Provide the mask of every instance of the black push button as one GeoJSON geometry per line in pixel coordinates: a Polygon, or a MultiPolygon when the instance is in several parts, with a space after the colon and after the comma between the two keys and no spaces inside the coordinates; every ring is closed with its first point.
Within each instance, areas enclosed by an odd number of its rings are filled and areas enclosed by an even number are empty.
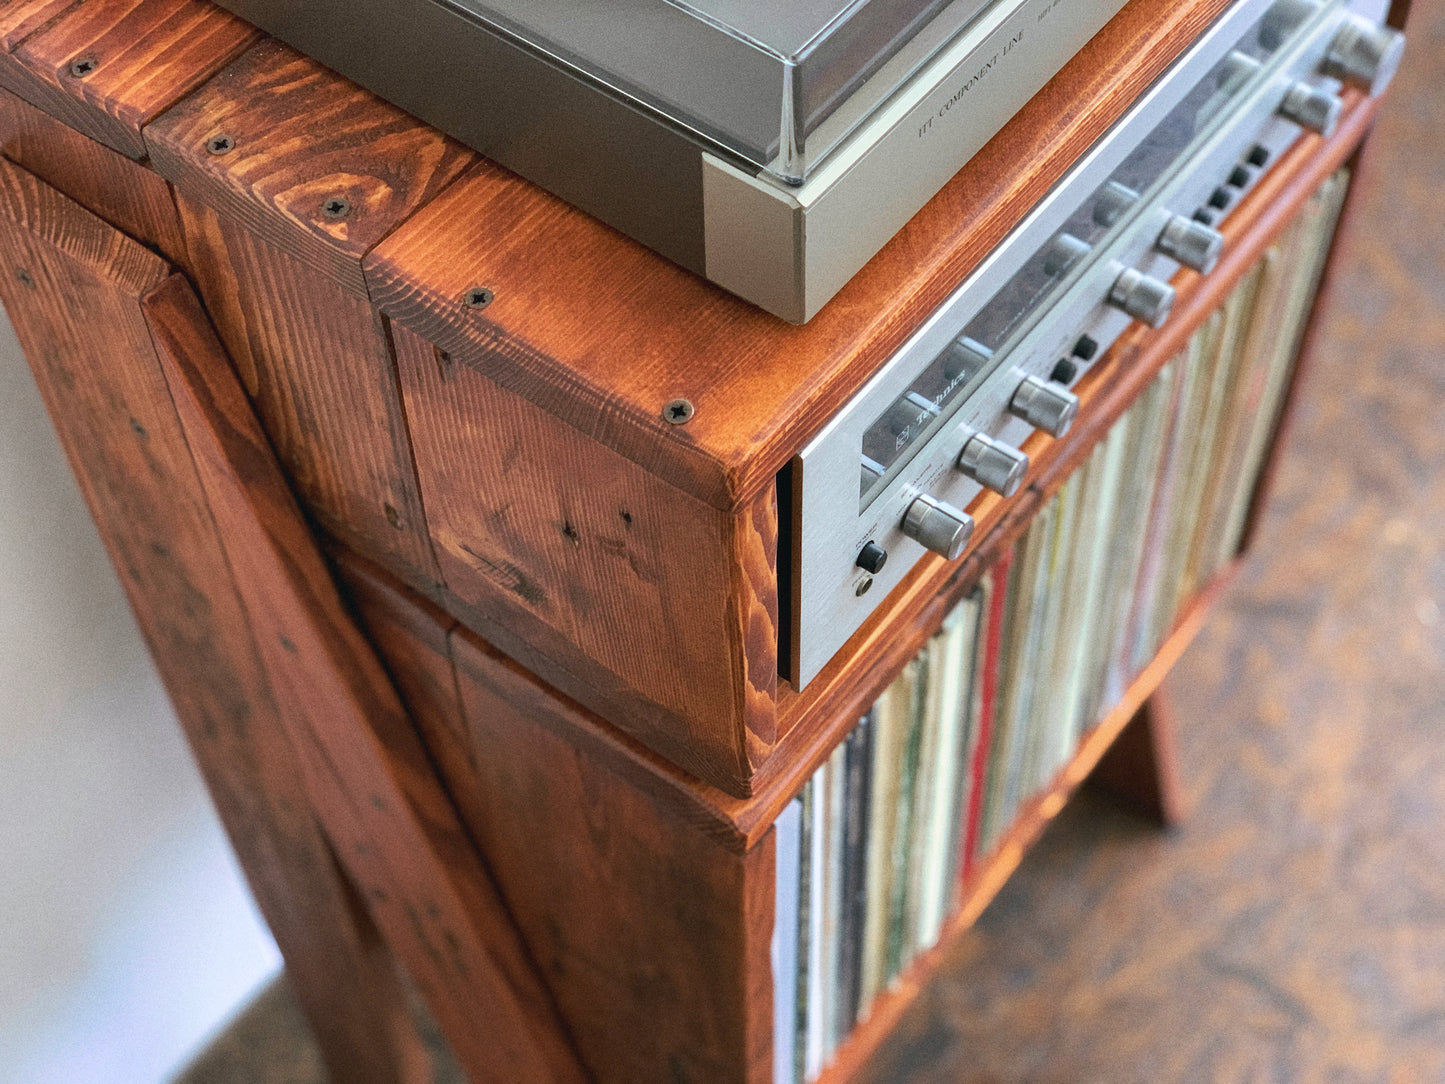
{"type": "Polygon", "coordinates": [[[1087,335],[1082,335],[1074,346],[1072,352],[1073,356],[1078,358],[1085,362],[1091,361],[1097,352],[1099,343],[1087,335]]]}
{"type": "Polygon", "coordinates": [[[1231,187],[1242,189],[1246,187],[1252,179],[1252,174],[1245,166],[1236,166],[1232,171],[1226,183],[1231,187]]]}
{"type": "Polygon", "coordinates": [[[1225,189],[1222,187],[1215,189],[1211,194],[1208,200],[1208,206],[1219,210],[1223,210],[1227,208],[1231,201],[1231,194],[1225,189]]]}
{"type": "Polygon", "coordinates": [[[1049,379],[1054,382],[1066,385],[1070,384],[1078,374],[1078,366],[1071,360],[1066,358],[1058,360],[1051,373],[1049,379]]]}
{"type": "Polygon", "coordinates": [[[1257,168],[1262,168],[1268,163],[1270,156],[1268,149],[1261,145],[1255,144],[1250,150],[1246,156],[1245,160],[1248,165],[1257,168]]]}
{"type": "Polygon", "coordinates": [[[871,574],[875,575],[882,571],[886,563],[887,557],[887,552],[870,540],[861,549],[856,560],[856,565],[871,574]]]}
{"type": "Polygon", "coordinates": [[[1193,220],[1212,227],[1217,218],[1216,214],[1206,208],[1201,207],[1195,211],[1192,216],[1193,220]]]}

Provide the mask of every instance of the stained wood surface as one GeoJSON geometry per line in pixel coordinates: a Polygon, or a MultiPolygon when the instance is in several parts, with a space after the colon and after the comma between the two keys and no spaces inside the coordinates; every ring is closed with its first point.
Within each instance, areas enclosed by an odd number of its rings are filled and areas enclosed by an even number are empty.
{"type": "Polygon", "coordinates": [[[139,298],[167,281],[166,263],[9,162],[0,162],[0,293],[101,534],[264,917],[285,956],[299,1000],[312,1023],[326,1063],[338,1079],[391,1084],[412,1084],[420,1050],[411,1034],[392,1029],[402,1004],[389,961],[379,956],[369,922],[359,914],[309,809],[309,801],[207,508],[198,498],[200,485],[141,310],[139,298]]]}
{"type": "Polygon", "coordinates": [[[792,327],[690,275],[502,170],[482,162],[374,250],[366,265],[373,296],[384,311],[423,337],[687,492],[730,510],[763,490],[800,445],[906,337],[1125,107],[1224,8],[1223,0],[1181,5],[1162,0],[1134,0],[804,328],[792,327]],[[697,413],[685,427],[662,422],[662,407],[677,396],[692,400],[697,413]],[[492,289],[496,298],[484,311],[466,309],[461,299],[473,284],[492,289]]]}
{"type": "Polygon", "coordinates": [[[418,208],[426,204],[477,158],[474,153],[277,41],[267,40],[248,50],[205,86],[171,107],[144,130],[152,166],[189,197],[203,202],[357,296],[367,297],[360,258],[418,208]],[[228,139],[229,149],[217,154],[212,139],[228,139]],[[346,211],[339,214],[336,199],[346,202],[346,211]]]}
{"type": "Polygon", "coordinates": [[[50,8],[21,21],[17,29],[35,30],[0,58],[0,83],[79,131],[131,157],[142,158],[146,153],[141,129],[167,107],[215,74],[232,58],[261,37],[254,27],[204,0],[85,0],[36,30],[36,24],[50,8]]]}
{"type": "Polygon", "coordinates": [[[775,739],[776,640],[775,554],[777,510],[770,496],[747,516],[730,516],[660,481],[603,444],[587,439],[551,415],[399,326],[392,327],[392,339],[422,498],[443,581],[465,621],[511,648],[514,635],[531,645],[539,671],[681,766],[734,793],[746,794],[752,774],[770,753],[775,739]]]}
{"type": "Polygon", "coordinates": [[[151,246],[175,265],[186,266],[187,258],[176,208],[168,184],[151,170],[86,137],[8,91],[0,90],[0,152],[40,179],[62,191],[81,206],[142,243],[151,246]]]}
{"type": "Polygon", "coordinates": [[[1088,780],[1090,786],[1107,793],[1164,827],[1176,826],[1184,821],[1183,790],[1177,767],[1176,738],[1177,721],[1166,693],[1157,689],[1141,706],[1094,768],[1088,780]]]}
{"type": "Polygon", "coordinates": [[[538,958],[556,961],[543,972],[565,1006],[597,1080],[685,1079],[766,1081],[772,1041],[772,973],[767,951],[774,903],[772,857],[731,853],[653,793],[592,760],[568,741],[571,705],[457,626],[455,621],[356,556],[343,553],[338,567],[369,638],[378,645],[457,807],[492,864],[538,958]],[[638,1021],[644,1017],[662,1030],[639,1045],[638,1021]],[[701,947],[719,937],[736,952],[732,956],[701,947]],[[548,731],[537,717],[536,705],[562,727],[548,731]],[[464,661],[459,672],[453,662],[453,637],[464,661]],[[686,1024],[696,1013],[706,1023],[699,1029],[686,1024]],[[647,988],[640,1009],[631,998],[647,988]]]}
{"type": "Polygon", "coordinates": [[[382,563],[423,592],[433,592],[439,577],[424,519],[399,392],[383,326],[365,300],[182,191],[177,198],[197,286],[291,482],[308,511],[327,531],[382,563]]]}
{"type": "Polygon", "coordinates": [[[265,40],[146,128],[152,164],[175,185],[195,279],[225,345],[307,511],[331,534],[377,560],[423,592],[434,594],[440,577],[424,517],[386,331],[368,304],[359,261],[368,248],[449,182],[475,156],[448,139],[279,43],[265,40]]]}
{"type": "Polygon", "coordinates": [[[0,7],[0,49],[9,54],[24,39],[80,1],[78,0],[6,0],[0,7]]]}
{"type": "Polygon", "coordinates": [[[772,930],[775,857],[770,834],[745,855],[729,851],[677,816],[649,790],[639,788],[567,737],[576,710],[463,629],[452,636],[451,650],[473,746],[482,808],[472,828],[597,1080],[626,1084],[641,1081],[694,1081],[721,1084],[766,1084],[770,1077],[772,991],[768,950],[772,930]]]}
{"type": "Polygon", "coordinates": [[[196,299],[180,277],[173,277],[141,302],[229,564],[310,795],[312,808],[330,834],[388,944],[421,987],[464,1065],[475,1081],[581,1082],[585,1079],[550,1000],[434,774],[392,686],[369,646],[349,619],[308,529],[196,299]]]}

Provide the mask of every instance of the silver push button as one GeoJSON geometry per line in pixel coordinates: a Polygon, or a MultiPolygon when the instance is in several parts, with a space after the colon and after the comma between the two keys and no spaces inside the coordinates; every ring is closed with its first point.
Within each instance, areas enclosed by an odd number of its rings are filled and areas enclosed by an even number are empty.
{"type": "Polygon", "coordinates": [[[1028,456],[1020,450],[996,440],[982,433],[975,433],[964,445],[957,462],[958,468],[965,474],[987,488],[1009,498],[1017,491],[1026,473],[1029,462],[1028,456]]]}
{"type": "Polygon", "coordinates": [[[1321,69],[1324,74],[1354,86],[1373,96],[1381,93],[1389,84],[1398,69],[1404,51],[1405,35],[1390,27],[1379,26],[1359,15],[1348,15],[1326,53],[1321,69]]]}
{"type": "Polygon", "coordinates": [[[1220,232],[1202,223],[1177,214],[1172,216],[1155,244],[1158,250],[1184,266],[1205,275],[1214,268],[1222,252],[1224,237],[1220,232]]]}
{"type": "Polygon", "coordinates": [[[1033,376],[1028,376],[1021,383],[1010,401],[1009,412],[1056,438],[1062,436],[1069,430],[1077,413],[1079,400],[1073,393],[1059,385],[1045,382],[1033,376]]]}
{"type": "Polygon", "coordinates": [[[1161,327],[1169,316],[1175,297],[1175,291],[1170,285],[1131,267],[1122,272],[1113,284],[1107,299],[1110,304],[1153,328],[1161,327]]]}
{"type": "Polygon", "coordinates": [[[915,498],[906,511],[901,526],[903,533],[926,548],[949,560],[956,559],[964,550],[974,529],[974,521],[967,513],[925,494],[915,498]]]}
{"type": "Polygon", "coordinates": [[[1335,94],[1301,81],[1294,84],[1286,95],[1279,108],[1280,114],[1304,128],[1313,131],[1326,138],[1333,134],[1341,115],[1343,107],[1342,100],[1335,94]]]}

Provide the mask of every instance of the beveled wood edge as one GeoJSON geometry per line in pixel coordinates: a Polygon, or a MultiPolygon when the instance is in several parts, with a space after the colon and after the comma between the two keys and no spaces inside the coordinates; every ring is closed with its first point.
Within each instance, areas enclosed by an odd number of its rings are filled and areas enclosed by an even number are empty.
{"type": "Polygon", "coordinates": [[[138,298],[161,285],[171,272],[165,260],[8,159],[0,158],[0,209],[33,234],[99,276],[111,280],[129,296],[138,298]]]}
{"type": "Polygon", "coordinates": [[[923,990],[925,984],[961,937],[971,928],[1020,864],[1023,857],[1144,706],[1203,627],[1205,619],[1239,569],[1237,561],[1221,570],[1194,598],[1168,638],[1114,708],[1083,739],[1071,760],[1045,789],[1026,802],[992,852],[981,860],[960,891],[960,902],[936,943],[913,960],[890,988],[877,997],[866,1019],[860,1022],[813,1084],[845,1084],[854,1079],[923,990]]]}

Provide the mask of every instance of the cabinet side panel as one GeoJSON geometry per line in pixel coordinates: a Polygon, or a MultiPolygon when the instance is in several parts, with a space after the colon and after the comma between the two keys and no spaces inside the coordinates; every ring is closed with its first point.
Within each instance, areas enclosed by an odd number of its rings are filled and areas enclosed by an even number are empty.
{"type": "Polygon", "coordinates": [[[750,1063],[764,1009],[771,1016],[770,986],[759,990],[758,970],[767,966],[772,910],[758,901],[773,891],[772,846],[757,846],[743,856],[724,849],[563,737],[580,726],[573,707],[527,677],[475,636],[461,629],[451,639],[459,689],[473,744],[479,806],[471,828],[589,1066],[604,1082],[675,1081],[715,1084],[761,1080],[750,1063]]]}
{"type": "Polygon", "coordinates": [[[585,677],[565,689],[677,764],[735,793],[773,743],[776,603],[773,571],[776,513],[770,501],[756,515],[730,516],[658,480],[632,462],[394,323],[393,343],[430,531],[446,588],[465,605],[464,617],[514,632],[558,667],[585,677]]]}
{"type": "Polygon", "coordinates": [[[171,262],[184,268],[187,262],[176,208],[167,182],[143,166],[73,130],[10,92],[0,90],[0,142],[5,156],[68,195],[87,210],[164,255],[171,262]]]}
{"type": "Polygon", "coordinates": [[[139,295],[164,280],[164,262],[7,162],[0,164],[0,293],[94,518],[256,899],[285,957],[292,985],[320,1042],[329,1070],[339,1079],[399,1084],[422,1050],[400,1023],[405,1015],[388,956],[378,950],[374,929],[358,908],[309,809],[308,799],[225,559],[140,308],[139,295]]]}
{"type": "Polygon", "coordinates": [[[324,528],[426,593],[434,592],[437,576],[413,469],[389,349],[382,328],[366,302],[238,224],[182,193],[178,202],[200,294],[302,504],[324,528]]]}

